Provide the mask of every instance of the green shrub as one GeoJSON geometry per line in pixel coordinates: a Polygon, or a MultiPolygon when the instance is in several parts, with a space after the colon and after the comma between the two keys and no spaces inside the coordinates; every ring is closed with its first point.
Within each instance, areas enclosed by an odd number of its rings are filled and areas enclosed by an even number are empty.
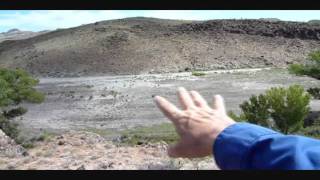
{"type": "Polygon", "coordinates": [[[260,94],[261,95],[257,96],[254,95],[250,97],[249,101],[246,101],[241,104],[240,105],[240,109],[241,107],[243,113],[243,117],[248,120],[248,122],[260,125],[267,127],[271,127],[271,126],[268,120],[270,118],[270,114],[269,110],[270,106],[268,102],[268,99],[266,95],[260,94]]]}
{"type": "Polygon", "coordinates": [[[288,69],[290,73],[298,75],[304,75],[309,76],[313,78],[320,79],[320,50],[319,50],[309,53],[309,54],[307,58],[307,63],[305,64],[294,64],[290,65],[288,69]]]}
{"type": "Polygon", "coordinates": [[[306,91],[315,99],[320,99],[320,88],[310,88],[306,91]]]}
{"type": "Polygon", "coordinates": [[[232,111],[228,111],[228,113],[227,113],[229,117],[238,122],[246,122],[247,121],[244,115],[245,114],[240,114],[239,116],[237,115],[232,111]]]}
{"type": "Polygon", "coordinates": [[[204,76],[207,74],[204,72],[196,71],[192,71],[192,75],[195,76],[204,76]]]}
{"type": "Polygon", "coordinates": [[[0,128],[10,137],[19,142],[18,138],[19,132],[16,124],[11,119],[15,117],[23,115],[27,110],[21,107],[16,108],[21,102],[41,103],[44,99],[44,94],[38,91],[34,88],[39,82],[39,80],[33,78],[26,72],[20,69],[10,70],[11,69],[0,68],[0,128]]]}
{"type": "Polygon", "coordinates": [[[9,119],[19,116],[20,116],[26,113],[27,111],[28,110],[22,107],[17,107],[19,108],[15,108],[8,111],[4,111],[3,113],[4,117],[5,117],[9,119]]]}
{"type": "Polygon", "coordinates": [[[249,122],[271,128],[277,129],[286,134],[290,133],[295,132],[302,128],[304,123],[304,120],[308,114],[310,109],[309,105],[311,96],[299,85],[293,85],[286,89],[282,87],[276,88],[272,88],[265,93],[258,96],[253,95],[249,100],[240,105],[243,115],[249,122]]]}
{"type": "Polygon", "coordinates": [[[44,99],[44,94],[37,91],[33,88],[39,83],[39,80],[35,79],[32,78],[29,74],[24,71],[20,69],[12,70],[1,68],[0,69],[0,93],[1,91],[0,98],[0,108],[3,107],[9,106],[16,105],[20,104],[23,101],[25,101],[33,103],[41,103],[44,99]]]}
{"type": "Polygon", "coordinates": [[[304,65],[298,64],[293,64],[291,65],[290,65],[288,69],[289,71],[289,73],[297,75],[305,75],[306,73],[304,67],[304,65]]]}
{"type": "Polygon", "coordinates": [[[270,108],[271,115],[277,127],[281,131],[286,134],[297,131],[303,127],[304,120],[308,114],[310,110],[309,104],[311,97],[307,92],[305,92],[303,87],[298,85],[294,85],[286,89],[281,87],[279,88],[272,88],[266,92],[270,104],[271,110],[270,108]]]}
{"type": "Polygon", "coordinates": [[[55,134],[54,133],[50,133],[46,131],[44,131],[41,135],[36,138],[35,141],[46,141],[53,137],[55,134]]]}

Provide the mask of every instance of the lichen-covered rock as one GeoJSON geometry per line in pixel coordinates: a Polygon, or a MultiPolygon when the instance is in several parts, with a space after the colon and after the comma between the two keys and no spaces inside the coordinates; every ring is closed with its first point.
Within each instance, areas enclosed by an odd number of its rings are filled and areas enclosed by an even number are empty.
{"type": "Polygon", "coordinates": [[[0,158],[3,157],[12,157],[22,156],[27,154],[25,149],[21,146],[15,143],[15,141],[9,137],[1,130],[0,131],[0,158]]]}

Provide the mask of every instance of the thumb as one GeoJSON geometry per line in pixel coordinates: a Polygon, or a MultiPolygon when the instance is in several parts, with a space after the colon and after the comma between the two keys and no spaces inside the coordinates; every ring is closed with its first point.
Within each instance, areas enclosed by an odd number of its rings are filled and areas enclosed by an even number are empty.
{"type": "Polygon", "coordinates": [[[215,95],[213,99],[213,109],[214,109],[223,113],[226,114],[226,111],[223,97],[220,95],[215,95]]]}

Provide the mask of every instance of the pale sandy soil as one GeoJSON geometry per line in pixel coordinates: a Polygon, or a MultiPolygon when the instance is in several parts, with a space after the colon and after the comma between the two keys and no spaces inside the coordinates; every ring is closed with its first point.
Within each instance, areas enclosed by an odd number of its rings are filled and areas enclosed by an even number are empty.
{"type": "Polygon", "coordinates": [[[42,142],[38,142],[34,148],[30,149],[25,152],[11,153],[9,151],[15,152],[19,148],[4,143],[3,136],[0,139],[2,143],[0,146],[8,150],[0,153],[0,169],[10,169],[29,170],[33,169],[42,170],[106,170],[175,170],[192,170],[201,169],[214,170],[218,169],[214,162],[214,158],[210,157],[199,159],[173,159],[168,157],[166,153],[167,144],[163,142],[153,144],[149,144],[141,146],[118,146],[94,133],[82,132],[70,132],[63,135],[52,137],[42,142]]]}

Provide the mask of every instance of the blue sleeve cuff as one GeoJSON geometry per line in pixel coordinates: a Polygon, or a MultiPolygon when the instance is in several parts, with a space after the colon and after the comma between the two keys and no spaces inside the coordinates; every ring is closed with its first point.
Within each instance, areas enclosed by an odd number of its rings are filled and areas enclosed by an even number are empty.
{"type": "Polygon", "coordinates": [[[245,162],[244,162],[247,157],[248,152],[253,144],[258,139],[262,136],[274,134],[281,134],[274,131],[263,127],[248,123],[235,123],[222,131],[218,136],[214,143],[213,148],[213,152],[217,165],[222,169],[241,169],[245,166],[245,162]]]}

